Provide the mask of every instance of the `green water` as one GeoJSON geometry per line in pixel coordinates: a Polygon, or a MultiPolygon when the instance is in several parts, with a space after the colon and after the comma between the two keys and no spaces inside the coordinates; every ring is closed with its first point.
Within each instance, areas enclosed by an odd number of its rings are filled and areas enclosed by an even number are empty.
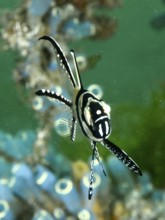
{"type": "MultiPolygon", "coordinates": [[[[165,7],[159,0],[146,0],[142,1],[134,0],[125,0],[122,8],[115,10],[112,13],[118,21],[118,27],[114,37],[106,41],[96,41],[91,49],[92,53],[96,53],[100,52],[102,55],[102,59],[95,69],[91,70],[89,74],[84,76],[89,83],[93,83],[96,81],[103,86],[105,94],[106,100],[109,100],[113,104],[127,102],[135,102],[141,104],[147,102],[151,92],[158,87],[160,83],[165,79],[165,64],[164,60],[165,56],[165,29],[161,31],[154,31],[150,25],[151,19],[162,12],[165,12],[165,7]]],[[[89,42],[87,48],[92,44],[89,42]]]]}
{"type": "MultiPolygon", "coordinates": [[[[90,70],[83,74],[83,80],[86,85],[93,83],[99,84],[103,87],[105,100],[113,106],[126,102],[137,103],[140,105],[145,104],[148,100],[152,91],[157,88],[164,79],[165,65],[164,59],[165,55],[165,50],[164,46],[165,40],[165,30],[161,31],[156,31],[151,28],[150,21],[154,16],[158,15],[162,12],[165,12],[165,8],[161,1],[155,0],[145,0],[141,1],[137,0],[125,0],[122,7],[114,10],[110,13],[118,20],[118,27],[113,37],[109,40],[97,41],[81,41],[81,45],[76,44],[81,48],[84,53],[91,54],[101,54],[102,58],[94,69],[90,70]]],[[[19,130],[20,124],[25,129],[30,128],[35,126],[35,120],[32,111],[20,101],[14,84],[12,78],[12,73],[15,63],[15,56],[11,51],[3,52],[2,49],[0,53],[1,87],[1,92],[0,96],[1,102],[0,118],[1,124],[1,129],[13,132],[19,130]]],[[[0,5],[1,10],[4,8],[9,8],[18,7],[20,1],[12,1],[12,4],[1,0],[0,5]]]]}
{"type": "MultiPolygon", "coordinates": [[[[159,162],[158,168],[163,167],[164,161],[163,155],[164,143],[164,121],[163,105],[158,107],[158,111],[151,111],[156,109],[154,105],[160,105],[159,100],[153,104],[148,107],[148,113],[145,108],[144,113],[139,111],[151,102],[151,97],[153,92],[159,90],[161,84],[165,83],[165,30],[157,31],[152,28],[150,24],[151,19],[165,12],[165,7],[160,0],[125,0],[122,7],[114,10],[110,12],[111,16],[115,17],[118,22],[118,26],[116,32],[113,37],[107,40],[98,41],[90,40],[83,40],[75,43],[75,47],[81,49],[82,52],[89,55],[101,54],[101,59],[94,68],[82,73],[82,80],[86,86],[95,83],[101,85],[104,91],[104,97],[107,103],[111,104],[112,111],[113,129],[111,139],[128,151],[138,162],[145,169],[150,170],[154,175],[156,172],[160,180],[164,170],[153,170],[155,166],[151,165],[159,162]],[[147,157],[155,149],[160,149],[154,153],[159,153],[158,157],[147,157]],[[152,146],[153,138],[155,142],[152,146]],[[148,158],[148,160],[144,161],[144,158],[148,158]]],[[[0,86],[1,90],[0,95],[1,104],[0,109],[0,129],[14,134],[21,130],[31,129],[35,129],[38,123],[30,106],[26,105],[26,100],[21,101],[16,85],[13,80],[12,72],[16,65],[17,55],[10,50],[4,52],[1,48],[0,55],[0,69],[1,75],[0,86]]],[[[66,149],[66,144],[65,140],[59,138],[61,142],[60,149],[67,154],[69,158],[75,159],[80,158],[88,158],[91,152],[87,139],[83,143],[72,143],[66,149]]],[[[0,12],[5,8],[10,9],[19,7],[20,0],[8,2],[4,0],[0,2],[0,12]]],[[[107,151],[99,149],[101,156],[107,156],[107,151]]],[[[160,96],[161,102],[164,103],[164,99],[160,96]]],[[[3,42],[1,42],[0,49],[3,45],[3,42]]]]}

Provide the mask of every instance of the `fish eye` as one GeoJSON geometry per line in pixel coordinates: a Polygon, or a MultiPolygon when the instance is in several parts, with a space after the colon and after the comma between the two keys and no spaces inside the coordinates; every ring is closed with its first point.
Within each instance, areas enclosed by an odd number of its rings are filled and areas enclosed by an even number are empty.
{"type": "Polygon", "coordinates": [[[96,113],[98,115],[100,115],[101,114],[101,110],[97,110],[96,113]]]}

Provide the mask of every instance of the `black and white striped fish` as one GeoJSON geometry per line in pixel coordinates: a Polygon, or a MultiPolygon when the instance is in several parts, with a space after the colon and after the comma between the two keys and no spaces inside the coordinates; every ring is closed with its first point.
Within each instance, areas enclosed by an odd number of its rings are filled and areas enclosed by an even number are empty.
{"type": "Polygon", "coordinates": [[[56,54],[61,66],[68,76],[70,80],[73,87],[73,97],[71,101],[67,99],[61,95],[49,90],[45,89],[38,90],[35,95],[42,96],[47,96],[55,99],[61,102],[70,108],[72,112],[72,117],[71,138],[74,142],[76,134],[76,126],[78,121],[84,135],[90,140],[93,152],[92,154],[91,169],[89,185],[88,198],[92,199],[93,189],[92,185],[94,180],[93,176],[94,160],[96,158],[102,167],[104,174],[106,175],[103,167],[100,161],[98,150],[96,144],[100,143],[104,146],[111,152],[132,171],[140,175],[143,175],[138,165],[122,150],[117,146],[107,139],[111,132],[110,106],[103,101],[96,98],[96,96],[84,88],[81,79],[76,59],[75,54],[73,50],[70,51],[71,57],[72,55],[75,70],[75,74],[73,74],[72,70],[68,61],[59,44],[51,37],[47,36],[44,36],[38,39],[48,40],[53,46],[55,50],[56,54]]]}

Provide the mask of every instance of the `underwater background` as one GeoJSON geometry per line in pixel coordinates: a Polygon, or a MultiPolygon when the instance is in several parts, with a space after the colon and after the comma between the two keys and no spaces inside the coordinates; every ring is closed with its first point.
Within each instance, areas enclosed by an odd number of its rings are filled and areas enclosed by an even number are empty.
{"type": "Polygon", "coordinates": [[[164,169],[165,153],[165,51],[165,0],[100,0],[86,1],[31,0],[21,1],[0,1],[0,20],[1,36],[0,51],[1,89],[0,98],[1,102],[0,113],[0,219],[6,220],[15,219],[36,219],[81,219],[85,220],[96,219],[129,219],[165,219],[165,173],[164,169]],[[138,163],[144,175],[140,178],[133,174],[104,148],[99,146],[99,152],[108,175],[105,177],[95,162],[95,175],[94,196],[92,200],[88,201],[87,193],[88,189],[88,177],[90,170],[90,161],[92,152],[88,140],[80,133],[73,144],[68,137],[69,132],[68,127],[61,119],[67,117],[60,104],[35,96],[35,91],[40,88],[54,89],[68,95],[66,82],[60,78],[60,74],[56,64],[55,55],[51,49],[51,45],[44,42],[37,42],[38,38],[45,34],[50,35],[57,39],[69,58],[69,50],[74,48],[79,62],[83,84],[105,100],[111,106],[112,132],[110,139],[130,155],[138,163]]]}

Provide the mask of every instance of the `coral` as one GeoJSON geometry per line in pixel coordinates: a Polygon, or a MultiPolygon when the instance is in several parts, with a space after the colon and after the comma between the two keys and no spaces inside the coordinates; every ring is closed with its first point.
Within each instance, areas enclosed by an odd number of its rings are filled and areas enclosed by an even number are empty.
{"type": "Polygon", "coordinates": [[[94,163],[95,167],[94,184],[94,195],[92,201],[89,201],[87,196],[88,192],[88,188],[89,168],[86,163],[79,161],[73,163],[61,154],[53,152],[50,146],[44,161],[41,163],[34,163],[33,156],[33,146],[35,142],[36,134],[32,131],[25,131],[19,133],[14,137],[1,131],[0,152],[1,152],[0,163],[0,215],[1,219],[32,219],[36,220],[43,219],[67,219],[71,217],[74,219],[87,219],[91,220],[100,219],[129,219],[133,218],[138,219],[163,219],[165,215],[164,209],[165,201],[165,191],[155,188],[152,182],[150,175],[145,171],[142,177],[135,179],[125,166],[116,158],[112,156],[108,157],[107,161],[103,164],[106,169],[107,174],[111,176],[110,178],[105,178],[96,159],[94,163]],[[15,152],[15,142],[19,148],[19,157],[15,152]],[[23,150],[28,148],[28,151],[23,150]],[[30,156],[32,159],[28,160],[30,156]]]}

